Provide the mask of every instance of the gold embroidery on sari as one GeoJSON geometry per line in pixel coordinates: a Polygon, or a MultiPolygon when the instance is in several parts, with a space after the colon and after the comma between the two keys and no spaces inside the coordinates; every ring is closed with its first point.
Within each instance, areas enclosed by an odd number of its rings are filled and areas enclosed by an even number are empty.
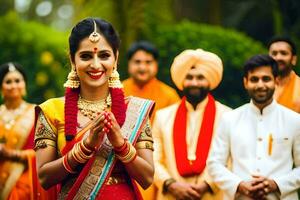
{"type": "Polygon", "coordinates": [[[52,140],[48,139],[39,139],[41,140],[37,140],[34,148],[35,151],[39,149],[42,149],[48,147],[46,146],[51,146],[55,148],[56,148],[56,142],[52,140]]]}
{"type": "Polygon", "coordinates": [[[40,112],[38,118],[36,126],[35,135],[34,142],[35,140],[35,145],[34,149],[45,148],[49,145],[50,146],[52,146],[56,148],[56,142],[57,138],[54,132],[49,124],[47,120],[42,112],[40,112]]]}

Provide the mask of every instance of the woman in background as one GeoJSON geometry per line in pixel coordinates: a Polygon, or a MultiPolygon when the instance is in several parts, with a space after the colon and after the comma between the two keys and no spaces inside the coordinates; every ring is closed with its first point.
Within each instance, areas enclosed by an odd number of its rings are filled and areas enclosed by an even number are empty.
{"type": "Polygon", "coordinates": [[[0,66],[0,74],[1,92],[3,100],[3,104],[0,107],[0,199],[6,200],[7,199],[16,200],[20,199],[24,200],[31,199],[47,199],[42,195],[44,191],[40,191],[41,187],[33,187],[34,183],[36,180],[36,171],[33,146],[34,133],[33,129],[34,125],[34,105],[27,102],[23,99],[26,93],[26,76],[24,71],[19,64],[10,62],[0,66]]]}

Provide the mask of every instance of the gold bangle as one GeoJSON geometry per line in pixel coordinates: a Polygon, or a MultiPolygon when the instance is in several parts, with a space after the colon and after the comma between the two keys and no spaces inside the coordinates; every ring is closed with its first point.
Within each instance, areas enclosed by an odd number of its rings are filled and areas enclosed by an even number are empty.
{"type": "Polygon", "coordinates": [[[132,161],[136,158],[137,152],[135,148],[134,148],[132,144],[129,143],[129,150],[127,154],[123,156],[121,156],[117,154],[116,155],[118,159],[124,163],[128,163],[132,161]]]}
{"type": "Polygon", "coordinates": [[[85,151],[89,153],[92,153],[94,150],[89,149],[84,143],[84,141],[83,139],[80,143],[80,147],[81,147],[83,151],[85,151]]]}
{"type": "Polygon", "coordinates": [[[74,160],[77,162],[82,164],[86,162],[86,160],[82,160],[84,159],[79,158],[75,151],[75,149],[74,147],[71,151],[71,154],[74,160]]]}
{"type": "Polygon", "coordinates": [[[80,157],[85,160],[86,160],[90,159],[93,155],[93,153],[92,153],[88,155],[83,152],[80,146],[80,143],[77,143],[75,148],[77,149],[77,152],[80,157]]]}
{"type": "MultiPolygon", "coordinates": [[[[83,163],[87,162],[88,159],[86,155],[84,155],[84,153],[80,151],[80,149],[78,145],[80,144],[78,142],[77,145],[76,143],[71,151],[71,154],[75,160],[76,161],[79,163],[83,164],[83,163]]],[[[91,155],[92,157],[92,154],[91,155]]]]}

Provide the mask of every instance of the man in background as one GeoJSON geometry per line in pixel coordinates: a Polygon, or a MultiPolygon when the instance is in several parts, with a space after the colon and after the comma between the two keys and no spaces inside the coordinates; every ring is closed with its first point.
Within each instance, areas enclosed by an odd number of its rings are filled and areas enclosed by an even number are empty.
{"type": "Polygon", "coordinates": [[[273,98],[278,68],[276,61],[268,55],[256,55],[249,59],[244,66],[244,85],[251,99],[250,103],[248,103],[234,110],[224,114],[221,120],[214,139],[211,152],[207,164],[208,171],[214,182],[225,192],[225,200],[233,199],[240,200],[294,200],[298,199],[297,190],[300,186],[300,115],[297,113],[279,104],[273,98]],[[229,170],[226,166],[228,159],[231,159],[232,165],[232,170],[229,170]]]}
{"type": "Polygon", "coordinates": [[[156,102],[153,115],[152,113],[152,121],[156,110],[163,108],[172,104],[179,101],[179,97],[175,89],[174,89],[157,79],[156,77],[158,70],[158,61],[159,55],[158,51],[154,45],[146,41],[140,41],[132,44],[127,53],[128,63],[128,72],[130,76],[129,78],[123,81],[124,90],[126,97],[130,95],[153,100],[156,102]]]}
{"type": "MultiPolygon", "coordinates": [[[[152,123],[156,110],[163,108],[172,104],[180,100],[176,90],[167,85],[156,78],[158,70],[158,63],[159,53],[154,45],[147,41],[139,41],[132,44],[127,53],[128,63],[128,72],[130,76],[129,78],[123,81],[125,96],[130,96],[130,95],[153,100],[155,101],[155,106],[151,118],[152,123]]],[[[153,184],[146,190],[140,189],[144,200],[155,200],[156,193],[156,189],[153,184]]]]}
{"type": "Polygon", "coordinates": [[[268,46],[269,50],[269,55],[275,59],[278,64],[279,69],[278,80],[278,84],[275,91],[274,96],[278,103],[283,105],[299,113],[300,113],[300,78],[293,69],[296,65],[297,60],[296,49],[296,44],[287,37],[282,37],[278,36],[271,39],[268,46]]]}
{"type": "Polygon", "coordinates": [[[216,54],[199,49],[195,50],[185,50],[176,57],[171,67],[171,76],[173,81],[179,90],[182,90],[184,95],[181,101],[158,111],[155,117],[152,130],[154,142],[154,157],[155,171],[154,182],[159,189],[157,196],[158,200],[196,199],[209,200],[222,200],[222,195],[210,180],[206,170],[206,159],[210,149],[210,145],[213,138],[215,128],[219,120],[223,113],[231,109],[216,101],[210,93],[210,91],[216,88],[222,79],[223,67],[221,59],[216,54]]]}

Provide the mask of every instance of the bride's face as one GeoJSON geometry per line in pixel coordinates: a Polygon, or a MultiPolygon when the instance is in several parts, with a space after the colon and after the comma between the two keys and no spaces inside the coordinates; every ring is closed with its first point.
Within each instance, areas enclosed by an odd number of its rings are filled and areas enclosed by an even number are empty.
{"type": "Polygon", "coordinates": [[[99,87],[104,85],[108,83],[108,79],[112,73],[113,69],[116,65],[117,60],[112,48],[103,36],[101,36],[98,42],[94,43],[90,41],[88,37],[84,39],[80,42],[78,50],[75,54],[74,65],[80,80],[81,87],[99,87]]]}

